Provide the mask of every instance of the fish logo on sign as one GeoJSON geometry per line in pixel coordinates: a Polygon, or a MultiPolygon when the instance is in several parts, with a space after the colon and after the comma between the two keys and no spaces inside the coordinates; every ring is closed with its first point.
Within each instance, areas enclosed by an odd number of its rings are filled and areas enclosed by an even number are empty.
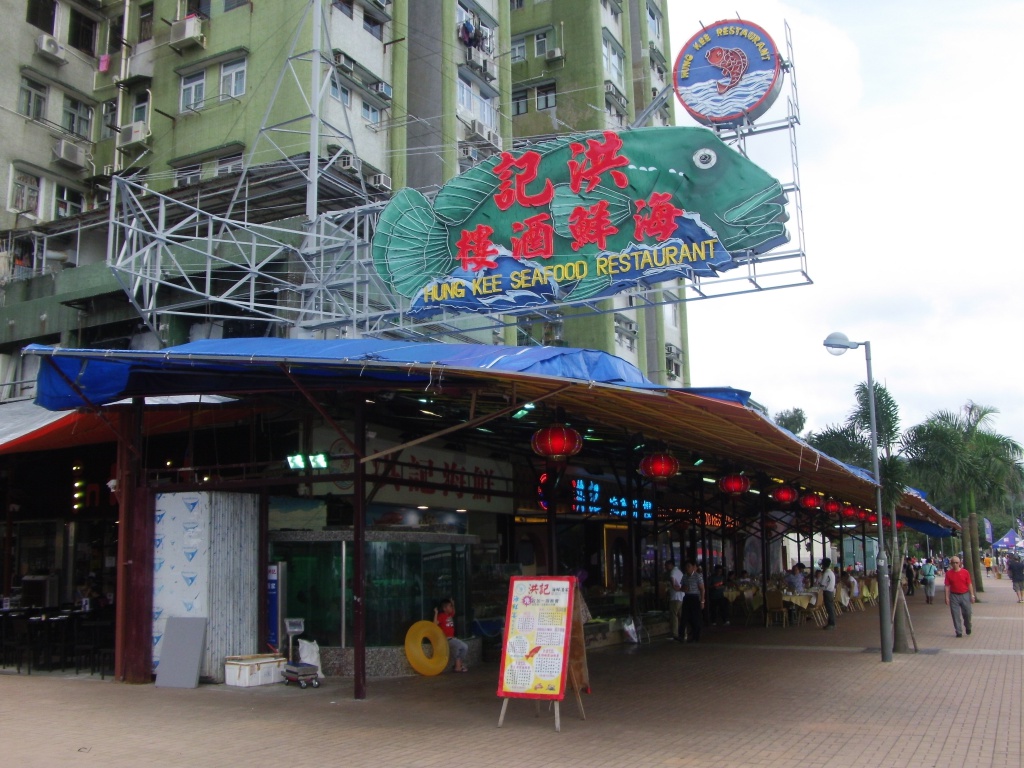
{"type": "Polygon", "coordinates": [[[783,79],[782,59],[772,38],[758,25],[738,19],[720,21],[704,28],[690,39],[679,53],[673,70],[673,83],[678,100],[695,120],[706,125],[730,127],[752,122],[761,116],[772,106],[781,90],[783,79]]]}

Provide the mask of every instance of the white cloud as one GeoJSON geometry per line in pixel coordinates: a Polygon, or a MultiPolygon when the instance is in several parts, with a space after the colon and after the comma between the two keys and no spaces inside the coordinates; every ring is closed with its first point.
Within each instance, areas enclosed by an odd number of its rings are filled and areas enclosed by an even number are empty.
{"type": "MultiPolygon", "coordinates": [[[[784,49],[784,18],[792,29],[801,114],[797,136],[811,286],[688,303],[693,385],[727,384],[747,389],[773,412],[802,406],[813,429],[843,420],[853,404],[853,389],[866,373],[861,351],[833,359],[822,347],[822,338],[835,329],[872,342],[874,376],[889,387],[908,427],[940,409],[956,410],[969,399],[1001,409],[994,428],[1024,443],[1024,404],[1019,396],[1018,336],[1024,324],[1024,252],[1016,223],[1024,209],[1024,148],[1016,137],[1024,114],[1020,92],[1023,70],[1016,31],[1024,27],[1024,4],[988,2],[778,2],[736,3],[701,1],[671,4],[671,36],[678,48],[704,24],[739,14],[765,28],[784,49]]],[[[780,148],[768,147],[765,158],[751,145],[751,157],[775,173],[780,148]]]]}

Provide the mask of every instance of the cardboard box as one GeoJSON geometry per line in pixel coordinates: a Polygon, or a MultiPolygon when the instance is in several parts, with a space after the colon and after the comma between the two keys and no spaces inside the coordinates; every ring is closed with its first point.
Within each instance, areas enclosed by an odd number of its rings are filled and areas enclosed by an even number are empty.
{"type": "Polygon", "coordinates": [[[231,656],[225,657],[225,684],[242,687],[250,687],[278,683],[282,683],[284,679],[281,673],[287,662],[285,657],[273,654],[254,654],[256,655],[231,656]]]}

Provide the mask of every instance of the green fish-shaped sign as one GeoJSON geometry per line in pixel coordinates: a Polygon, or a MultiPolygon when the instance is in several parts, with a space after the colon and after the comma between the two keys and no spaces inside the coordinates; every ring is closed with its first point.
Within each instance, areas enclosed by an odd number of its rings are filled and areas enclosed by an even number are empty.
{"type": "Polygon", "coordinates": [[[661,127],[568,136],[495,155],[444,185],[431,201],[415,189],[401,189],[382,212],[372,243],[375,270],[396,293],[411,299],[410,314],[428,314],[441,310],[497,312],[561,301],[605,297],[632,287],[698,275],[709,276],[733,267],[746,255],[759,254],[787,242],[785,198],[780,182],[720,140],[712,130],[694,127],[661,127]]]}

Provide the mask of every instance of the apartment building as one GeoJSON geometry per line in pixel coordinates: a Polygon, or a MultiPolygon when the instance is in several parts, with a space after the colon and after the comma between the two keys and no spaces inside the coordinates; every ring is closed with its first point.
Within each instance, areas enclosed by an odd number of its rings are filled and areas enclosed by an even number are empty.
{"type": "MultiPolygon", "coordinates": [[[[32,341],[72,346],[157,348],[201,335],[288,335],[298,331],[282,286],[315,282],[295,273],[311,269],[309,261],[284,252],[318,247],[308,222],[329,212],[367,209],[372,213],[336,224],[336,232],[368,237],[374,207],[403,185],[429,191],[518,141],[577,131],[627,128],[667,83],[670,57],[665,0],[266,0],[18,0],[19,9],[0,32],[2,84],[0,181],[5,198],[0,218],[0,398],[30,395],[34,371],[18,352],[32,341]],[[245,304],[213,289],[205,296],[177,256],[152,269],[154,244],[207,238],[217,215],[239,230],[272,226],[280,254],[258,258],[247,269],[257,304],[245,304]],[[132,268],[111,268],[126,252],[132,268]]],[[[556,343],[605,349],[638,363],[651,378],[670,384],[686,383],[685,304],[672,302],[683,286],[667,285],[654,297],[618,296],[574,321],[575,310],[496,323],[493,330],[459,335],[486,343],[556,343]]],[[[671,124],[669,103],[651,111],[645,124],[671,124]]],[[[331,316],[322,312],[304,333],[330,334],[331,316]]],[[[225,251],[224,241],[210,240],[188,248],[196,253],[225,251]]],[[[440,331],[481,325],[452,317],[440,331]]],[[[399,324],[373,326],[395,336],[399,324]]],[[[223,270],[205,273],[210,286],[223,270]]]]}

